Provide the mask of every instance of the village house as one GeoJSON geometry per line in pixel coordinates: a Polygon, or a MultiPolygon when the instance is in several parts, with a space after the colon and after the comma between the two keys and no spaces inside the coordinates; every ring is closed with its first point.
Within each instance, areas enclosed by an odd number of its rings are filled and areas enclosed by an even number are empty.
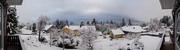
{"type": "Polygon", "coordinates": [[[140,37],[141,34],[139,33],[147,32],[147,30],[144,30],[142,27],[138,26],[125,26],[120,28],[122,29],[122,30],[125,34],[125,36],[132,37],[132,38],[139,37],[140,37]]]}
{"type": "Polygon", "coordinates": [[[51,25],[46,25],[43,31],[47,33],[49,33],[51,30],[57,28],[55,26],[51,25]]]}
{"type": "Polygon", "coordinates": [[[138,26],[123,26],[125,27],[121,27],[122,31],[125,33],[140,33],[147,32],[147,30],[144,30],[142,27],[138,26]]]}
{"type": "Polygon", "coordinates": [[[110,37],[113,38],[118,38],[123,36],[123,34],[125,34],[122,30],[118,29],[116,30],[112,30],[108,33],[110,33],[110,37]]]}
{"type": "MultiPolygon", "coordinates": [[[[65,28],[60,31],[63,33],[65,33],[71,35],[80,35],[79,32],[79,31],[83,29],[87,29],[87,27],[89,27],[89,26],[82,26],[83,27],[77,26],[65,26],[65,28]]],[[[93,30],[97,30],[95,28],[95,26],[90,26],[92,29],[93,27],[93,30]]]]}

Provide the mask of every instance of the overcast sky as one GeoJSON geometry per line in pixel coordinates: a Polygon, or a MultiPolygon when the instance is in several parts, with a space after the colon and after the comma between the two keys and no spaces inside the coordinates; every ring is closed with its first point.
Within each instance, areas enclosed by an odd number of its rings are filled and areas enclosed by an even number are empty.
{"type": "Polygon", "coordinates": [[[19,22],[22,23],[32,22],[36,22],[39,16],[43,15],[48,16],[52,18],[51,21],[55,21],[57,19],[63,20],[67,20],[76,22],[88,20],[92,20],[92,18],[96,18],[97,20],[102,21],[110,20],[121,21],[118,19],[121,19],[123,17],[131,18],[137,20],[145,22],[149,22],[151,18],[157,18],[159,19],[163,17],[163,15],[171,15],[171,10],[162,10],[160,4],[159,0],[23,0],[23,4],[19,6],[16,6],[17,10],[17,15],[21,17],[19,17],[19,22]]]}

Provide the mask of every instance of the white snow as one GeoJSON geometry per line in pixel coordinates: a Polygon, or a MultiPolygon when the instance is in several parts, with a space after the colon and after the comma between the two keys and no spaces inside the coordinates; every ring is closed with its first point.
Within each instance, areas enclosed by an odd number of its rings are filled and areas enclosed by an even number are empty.
{"type": "MultiPolygon", "coordinates": [[[[42,43],[38,41],[38,35],[20,35],[19,38],[20,36],[20,40],[23,50],[61,50],[63,49],[58,47],[52,46],[50,46],[48,41],[48,43],[42,43]]],[[[45,36],[45,37],[49,42],[49,36],[45,36]]]]}
{"type": "Polygon", "coordinates": [[[72,30],[77,30],[81,28],[80,26],[68,26],[70,27],[66,26],[64,27],[72,30]]]}
{"type": "MultiPolygon", "coordinates": [[[[122,47],[124,48],[131,47],[131,46],[126,45],[129,44],[131,45],[134,41],[136,39],[130,40],[123,38],[114,39],[111,41],[110,42],[110,38],[104,39],[102,37],[98,37],[98,38],[95,42],[94,49],[97,50],[117,50],[122,47]]],[[[162,42],[160,40],[162,39],[158,37],[146,36],[140,36],[142,37],[138,40],[144,44],[144,50],[157,50],[158,46],[162,46],[158,44],[162,42]]]]}
{"type": "Polygon", "coordinates": [[[171,41],[170,37],[165,37],[165,42],[171,42],[171,41]]]}
{"type": "MultiPolygon", "coordinates": [[[[98,37],[94,42],[94,50],[116,50],[123,47],[123,48],[132,47],[131,45],[134,41],[136,39],[129,40],[125,38],[121,38],[113,39],[111,42],[109,36],[110,35],[106,35],[106,36],[108,38],[104,39],[103,36],[98,36],[98,37]],[[126,45],[129,44],[130,44],[130,46],[126,45]]],[[[37,40],[38,36],[39,35],[20,35],[19,38],[20,36],[21,43],[23,47],[27,50],[61,50],[63,49],[55,46],[51,46],[50,48],[49,41],[50,39],[49,38],[51,37],[47,36],[43,36],[47,39],[48,43],[41,43],[37,40]]],[[[157,48],[161,46],[160,43],[163,43],[161,42],[162,38],[158,37],[148,36],[140,36],[142,37],[138,40],[144,44],[144,50],[158,50],[157,48]]],[[[79,49],[71,49],[74,50],[84,50],[84,48],[82,47],[77,48],[79,49]]],[[[75,37],[73,38],[77,40],[78,38],[81,42],[81,38],[77,37],[75,37]]]]}
{"type": "Polygon", "coordinates": [[[141,28],[143,27],[137,26],[123,26],[125,27],[121,27],[123,31],[132,32],[136,33],[139,32],[143,32],[148,31],[141,28]]]}
{"type": "Polygon", "coordinates": [[[67,28],[71,30],[77,30],[88,29],[88,27],[94,28],[93,29],[93,30],[97,30],[95,28],[95,26],[81,26],[83,27],[77,26],[68,26],[70,27],[66,26],[64,27],[67,28]]]}
{"type": "Polygon", "coordinates": [[[159,33],[164,33],[162,32],[148,32],[146,33],[140,33],[143,34],[148,34],[155,35],[159,35],[159,33]]]}
{"type": "Polygon", "coordinates": [[[142,37],[138,40],[144,44],[144,50],[159,50],[158,47],[162,45],[159,45],[159,43],[163,43],[161,41],[162,38],[149,36],[140,36],[142,37]]]}
{"type": "MultiPolygon", "coordinates": [[[[111,40],[113,41],[109,40],[112,38],[109,38],[109,35],[106,35],[107,38],[103,38],[103,36],[98,36],[97,39],[94,40],[93,43],[94,50],[118,50],[119,48],[123,48],[127,49],[129,47],[133,47],[133,45],[132,45],[136,38],[131,40],[124,38],[118,38],[111,40]],[[131,44],[129,45],[126,44],[131,44]]],[[[48,42],[46,43],[42,43],[38,41],[38,35],[19,35],[20,40],[22,48],[24,49],[22,50],[62,50],[62,48],[54,46],[50,46],[50,35],[47,34],[47,35],[42,36],[46,38],[48,42]]],[[[159,50],[159,49],[161,46],[162,40],[163,38],[152,36],[140,36],[139,42],[142,42],[144,45],[144,50],[159,50]]],[[[143,30],[143,29],[138,26],[130,26],[127,28],[125,27],[127,26],[123,27],[122,30],[124,27],[124,30],[134,32],[139,32],[143,30]],[[138,27],[134,29],[133,28],[133,27],[138,27]],[[130,30],[127,30],[128,29],[130,30]]],[[[67,27],[67,26],[64,28],[68,28],[73,30],[78,29],[87,29],[87,26],[82,26],[82,28],[79,27],[81,26],[73,26],[67,27]]],[[[31,34],[32,32],[31,30],[27,30],[24,28],[23,27],[22,32],[25,34],[31,34]]],[[[82,39],[83,38],[79,36],[75,36],[74,38],[73,36],[74,41],[79,40],[81,44],[82,39]]],[[[65,49],[68,50],[88,50],[83,47],[79,46],[78,46],[78,49],[65,49]]],[[[158,34],[163,32],[161,32],[149,32],[145,33],[141,33],[144,34],[149,34],[160,35],[158,34]]],[[[115,35],[116,33],[119,34],[119,33],[123,34],[123,31],[121,30],[112,30],[115,35]]],[[[100,32],[96,31],[96,33],[103,34],[100,32]]],[[[95,28],[93,25],[92,27],[95,29],[95,28]]],[[[169,41],[168,38],[167,40],[169,41]]]]}
{"type": "Polygon", "coordinates": [[[32,32],[32,30],[27,30],[25,26],[24,28],[20,29],[22,30],[22,34],[31,34],[32,32]]]}
{"type": "Polygon", "coordinates": [[[102,32],[98,31],[96,31],[97,35],[102,35],[102,32]]]}
{"type": "Polygon", "coordinates": [[[120,35],[125,34],[122,30],[118,29],[116,30],[110,30],[112,31],[114,35],[120,35]]]}

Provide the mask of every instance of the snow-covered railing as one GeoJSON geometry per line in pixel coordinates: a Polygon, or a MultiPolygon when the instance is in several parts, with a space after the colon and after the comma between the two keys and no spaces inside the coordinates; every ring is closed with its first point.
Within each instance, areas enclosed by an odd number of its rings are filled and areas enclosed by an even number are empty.
{"type": "Polygon", "coordinates": [[[18,35],[8,35],[7,38],[7,45],[20,45],[19,39],[18,35]]]}
{"type": "Polygon", "coordinates": [[[19,36],[19,38],[22,50],[26,50],[26,49],[22,41],[21,36],[19,36]]]}
{"type": "Polygon", "coordinates": [[[173,36],[173,31],[170,30],[169,32],[170,38],[172,42],[174,41],[173,36]]]}
{"type": "Polygon", "coordinates": [[[161,37],[161,39],[159,43],[158,42],[158,46],[156,50],[163,50],[163,45],[165,36],[164,33],[163,33],[161,37]]]}
{"type": "Polygon", "coordinates": [[[14,46],[18,46],[21,50],[21,45],[19,40],[19,36],[17,35],[8,35],[7,38],[7,45],[14,46]]]}

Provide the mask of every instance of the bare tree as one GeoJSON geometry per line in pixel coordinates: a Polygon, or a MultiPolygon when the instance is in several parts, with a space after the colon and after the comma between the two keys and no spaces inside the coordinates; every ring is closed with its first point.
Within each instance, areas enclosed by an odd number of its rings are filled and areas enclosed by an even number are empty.
{"type": "Polygon", "coordinates": [[[149,30],[148,28],[149,31],[153,31],[157,32],[159,28],[159,26],[157,24],[153,23],[152,22],[149,26],[149,30]]]}
{"type": "Polygon", "coordinates": [[[83,34],[82,37],[82,44],[81,42],[82,46],[88,47],[88,49],[93,49],[93,42],[97,37],[97,33],[95,33],[95,30],[90,26],[86,29],[81,30],[81,34],[83,34]]]}
{"type": "Polygon", "coordinates": [[[45,28],[46,23],[47,25],[47,20],[48,22],[51,18],[47,16],[41,16],[38,18],[37,27],[38,32],[39,30],[39,35],[38,39],[40,40],[41,35],[41,31],[45,28]]]}

